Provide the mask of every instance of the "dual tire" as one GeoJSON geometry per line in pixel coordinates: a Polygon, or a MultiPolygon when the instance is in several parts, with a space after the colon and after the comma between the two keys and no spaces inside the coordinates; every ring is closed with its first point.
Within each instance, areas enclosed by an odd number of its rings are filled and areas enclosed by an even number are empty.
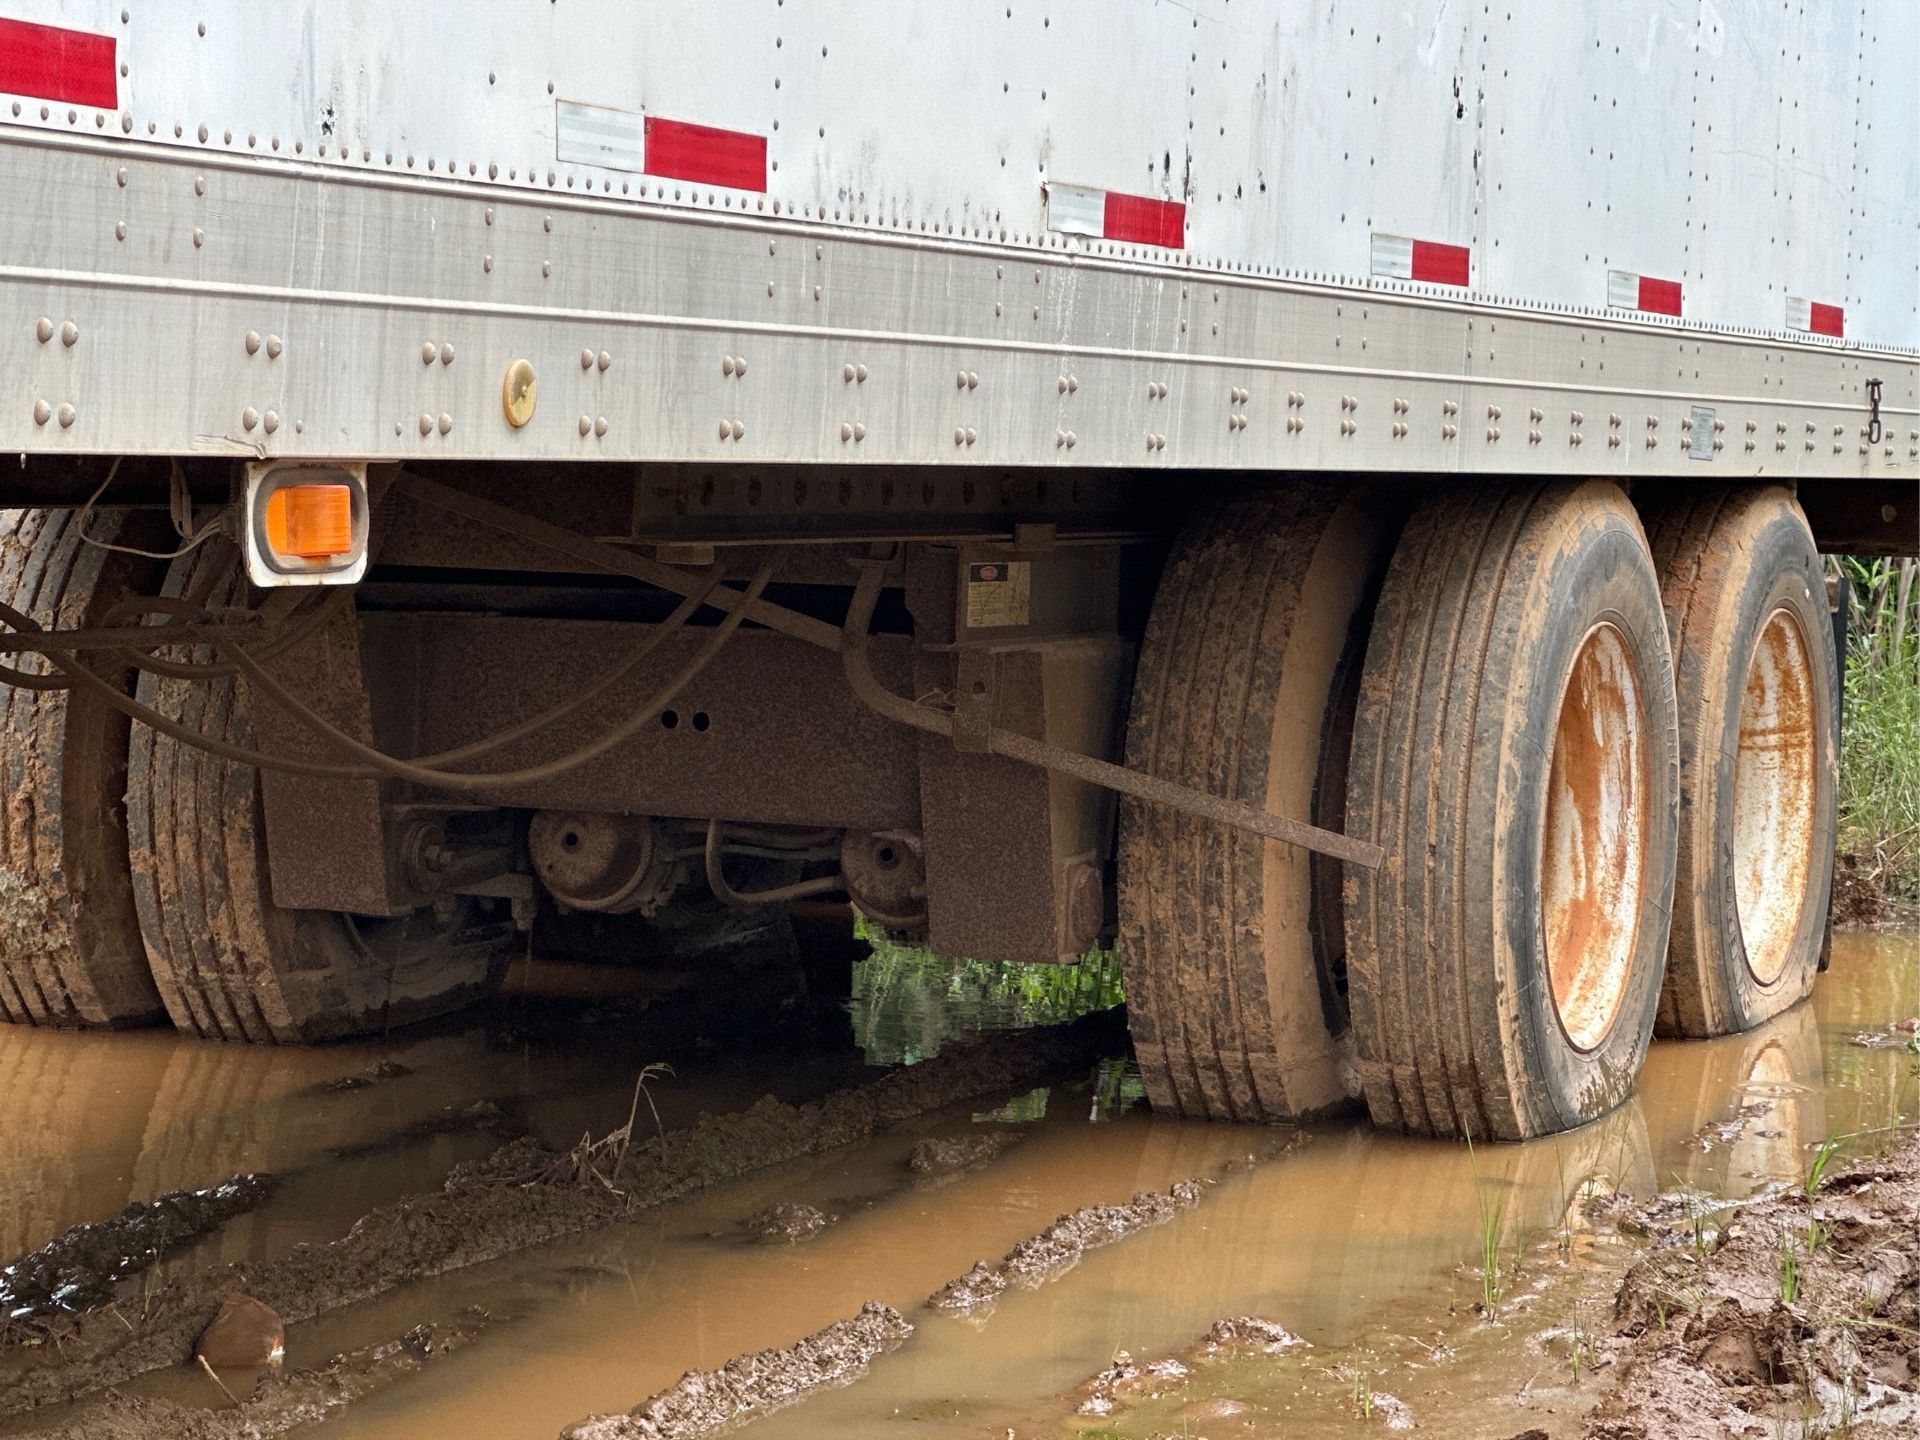
{"type": "Polygon", "coordinates": [[[1128,748],[1132,764],[1377,842],[1387,855],[1379,871],[1349,867],[1330,905],[1337,865],[1135,805],[1121,811],[1121,938],[1144,1078],[1156,1104],[1205,1118],[1292,1120],[1358,1097],[1380,1125],[1425,1134],[1521,1139],[1572,1129],[1607,1113],[1630,1095],[1653,1030],[1704,1037],[1753,1027],[1806,995],[1817,967],[1828,880],[1834,785],[1834,663],[1813,542],[1796,504],[1777,487],[1683,493],[1637,512],[1618,487],[1603,481],[1514,481],[1447,489],[1417,507],[1400,533],[1343,550],[1356,580],[1343,590],[1249,579],[1310,572],[1338,502],[1246,498],[1206,508],[1176,547],[1143,646],[1128,748]],[[1295,664],[1289,642],[1317,627],[1347,635],[1349,663],[1295,664]],[[1299,997],[1337,971],[1342,987],[1315,1030],[1299,997]],[[1289,1084],[1232,1083],[1235,1070],[1296,1078],[1289,1084]],[[1266,732],[1294,737],[1286,749],[1247,745],[1266,732]],[[1311,711],[1319,728],[1284,720],[1311,711]]]}

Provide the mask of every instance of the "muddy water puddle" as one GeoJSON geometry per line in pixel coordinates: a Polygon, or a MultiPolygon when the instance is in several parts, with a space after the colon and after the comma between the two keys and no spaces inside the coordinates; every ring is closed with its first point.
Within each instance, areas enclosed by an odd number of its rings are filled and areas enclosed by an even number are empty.
{"type": "MultiPolygon", "coordinates": [[[[1903,1125],[1916,1109],[1916,1057],[1889,1023],[1920,1014],[1920,932],[1842,935],[1813,1001],[1752,1035],[1706,1044],[1656,1043],[1634,1102],[1596,1126],[1556,1140],[1479,1150],[1376,1134],[1360,1122],[1262,1131],[1155,1121],[1113,1062],[1081,1080],[923,1119],[868,1145],[768,1172],[626,1224],[404,1289],[289,1330],[288,1364],[297,1368],[480,1305],[493,1318],[471,1346],[342,1412],[324,1428],[337,1437],[548,1436],[592,1411],[625,1410],[689,1371],[799,1338],[880,1299],[908,1315],[918,1332],[859,1382],[754,1423],[764,1437],[1370,1434],[1390,1424],[1398,1402],[1429,1432],[1505,1437],[1535,1425],[1562,1435],[1580,1404],[1573,1363],[1587,1329],[1605,1330],[1612,1280],[1642,1242],[1617,1232],[1609,1195],[1689,1191],[1717,1202],[1800,1180],[1823,1137],[1903,1125]],[[979,1260],[993,1261],[1064,1211],[1165,1188],[1191,1175],[1214,1182],[1197,1208],[1086,1257],[1065,1277],[961,1318],[923,1310],[924,1298],[979,1260]],[[1020,1136],[977,1170],[927,1175],[909,1164],[917,1142],[980,1133],[1020,1136]],[[1309,1342],[1273,1355],[1195,1349],[1217,1319],[1264,1316],[1309,1342]],[[1191,1373],[1122,1386],[1106,1413],[1077,1413],[1119,1350],[1139,1364],[1176,1357],[1191,1373]],[[756,1239],[741,1222],[784,1203],[834,1218],[793,1241],[756,1239]],[[1497,1322],[1481,1321],[1483,1238],[1491,1232],[1501,1275],[1497,1322]],[[1884,1047],[1852,1043],[1863,1032],[1894,1036],[1884,1047]]],[[[0,1124],[0,1247],[11,1254],[134,1199],[256,1168],[295,1178],[176,1266],[330,1237],[388,1195],[435,1186],[449,1164],[497,1144],[497,1133],[434,1126],[479,1101],[558,1144],[624,1119],[639,1050],[615,1024],[584,1045],[455,1031],[385,1044],[302,1052],[199,1047],[153,1035],[89,1039],[0,1030],[7,1092],[44,1097],[31,1124],[0,1124]],[[411,1072],[348,1090],[322,1089],[385,1058],[411,1072]]],[[[853,983],[853,1032],[877,1063],[925,1056],[979,1024],[1040,1018],[1108,997],[1094,972],[1027,993],[990,971],[866,964],[853,983]]],[[[692,1051],[676,1080],[652,1087],[668,1127],[765,1093],[812,1094],[858,1067],[858,1052],[817,1036],[778,1057],[692,1051]]],[[[199,1403],[217,1399],[193,1376],[172,1371],[127,1388],[199,1403]]],[[[605,976],[553,972],[553,987],[593,988],[605,976]]]]}

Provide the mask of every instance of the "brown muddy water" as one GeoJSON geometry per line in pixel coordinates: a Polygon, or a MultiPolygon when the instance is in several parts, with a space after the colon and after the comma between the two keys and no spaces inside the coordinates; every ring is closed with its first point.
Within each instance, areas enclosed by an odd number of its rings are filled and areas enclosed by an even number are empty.
{"type": "MultiPolygon", "coordinates": [[[[880,1299],[918,1328],[861,1381],[753,1423],[754,1434],[931,1437],[1370,1434],[1396,1423],[1402,1402],[1422,1429],[1450,1435],[1570,1434],[1584,1394],[1574,1372],[1586,1334],[1607,1329],[1611,1284],[1641,1243],[1609,1223],[1608,1195],[1686,1191],[1713,1203],[1800,1181],[1824,1137],[1875,1149],[1917,1110],[1920,1061],[1889,1023],[1920,1014],[1920,930],[1840,935],[1813,1001],[1751,1035],[1710,1043],[1655,1043],[1634,1102],[1591,1128],[1556,1140],[1480,1150],[1377,1134],[1359,1120],[1289,1131],[1172,1123],[1148,1114],[1118,1055],[1083,1079],[914,1123],[863,1146],[772,1171],[592,1234],[428,1281],[289,1329],[288,1366],[303,1367],[481,1305],[492,1321],[468,1347],[339,1413],[321,1429],[340,1440],[418,1440],[421,1436],[548,1437],[591,1412],[625,1410],[692,1370],[797,1339],[880,1299]],[[961,1318],[923,1308],[927,1296],[979,1260],[994,1261],[1063,1212],[1167,1187],[1189,1176],[1213,1181],[1198,1207],[1085,1258],[1062,1279],[961,1318]],[[1140,1363],[1179,1355],[1193,1373],[1132,1389],[1110,1414],[1077,1414],[1087,1383],[1121,1351],[1140,1363]],[[1274,1355],[1200,1356],[1195,1347],[1216,1319],[1261,1315],[1310,1342],[1274,1355]],[[909,1165],[917,1141],[978,1133],[1019,1136],[976,1170],[927,1176],[909,1165]],[[794,1243],[757,1243],[741,1222],[778,1203],[812,1206],[835,1220],[794,1243]],[[1493,1237],[1502,1293],[1492,1323],[1477,1316],[1484,1235],[1493,1237]]],[[[770,939],[665,976],[535,961],[518,966],[492,1016],[373,1043],[302,1051],[208,1045],[158,1033],[90,1037],[0,1028],[0,1262],[132,1202],[257,1171],[282,1177],[269,1200],[157,1269],[163,1274],[335,1238],[371,1207],[437,1185],[449,1167],[526,1132],[561,1148],[625,1121],[639,1065],[668,1057],[679,1073],[649,1087],[669,1129],[772,1093],[797,1101],[857,1077],[863,1063],[921,1059],[978,1026],[1042,1023],[1112,998],[1111,976],[1092,968],[1063,982],[881,956],[858,967],[847,1020],[833,1005],[803,999],[794,957],[770,939]],[[753,1043],[730,1043],[742,1013],[753,1043]]],[[[147,1376],[123,1389],[202,1405],[226,1402],[184,1371],[147,1376]]],[[[0,1425],[10,1435],[62,1417],[0,1425]]]]}

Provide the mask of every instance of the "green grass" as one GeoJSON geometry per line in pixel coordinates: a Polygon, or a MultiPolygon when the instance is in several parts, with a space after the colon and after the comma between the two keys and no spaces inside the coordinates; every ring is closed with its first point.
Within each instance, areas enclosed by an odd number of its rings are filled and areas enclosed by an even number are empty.
{"type": "Polygon", "coordinates": [[[1504,1197],[1496,1198],[1482,1178],[1477,1162],[1477,1153],[1469,1132],[1466,1139],[1470,1167],[1473,1177],[1479,1213],[1479,1265],[1482,1288],[1482,1310],[1490,1317],[1503,1296],[1509,1272],[1502,1262],[1500,1245],[1504,1227],[1504,1197]]]}
{"type": "Polygon", "coordinates": [[[1920,896],[1920,570],[1910,561],[1845,558],[1834,562],[1847,574],[1852,588],[1842,736],[1839,799],[1839,849],[1854,856],[1892,895],[1920,896]]]}

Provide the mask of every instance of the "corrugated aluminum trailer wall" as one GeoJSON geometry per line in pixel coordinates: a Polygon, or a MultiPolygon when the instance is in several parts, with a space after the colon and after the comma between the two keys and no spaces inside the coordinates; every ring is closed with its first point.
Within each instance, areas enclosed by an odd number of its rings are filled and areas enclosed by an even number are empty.
{"type": "Polygon", "coordinates": [[[825,4],[815,0],[635,7],[608,0],[418,4],[0,0],[0,367],[27,389],[0,411],[0,447],[51,451],[1336,468],[1836,475],[1909,473],[1920,450],[1913,349],[1920,344],[1920,7],[1894,0],[1847,5],[1652,0],[1498,8],[1425,0],[825,4]],[[532,359],[542,388],[535,422],[508,425],[498,395],[511,359],[532,359]],[[1868,379],[1881,380],[1883,429],[1869,444],[1868,379]]]}

